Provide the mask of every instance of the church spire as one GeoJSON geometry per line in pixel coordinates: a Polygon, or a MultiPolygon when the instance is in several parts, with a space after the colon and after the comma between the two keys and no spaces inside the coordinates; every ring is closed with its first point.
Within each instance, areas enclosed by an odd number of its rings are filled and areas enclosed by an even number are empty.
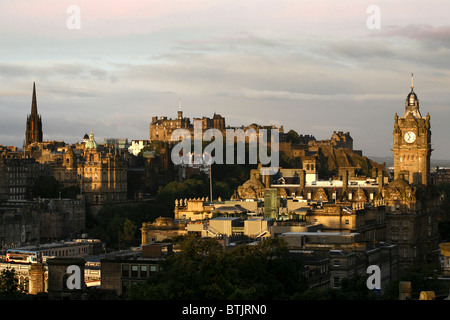
{"type": "Polygon", "coordinates": [[[31,115],[35,115],[39,114],[37,112],[37,105],[36,92],[35,83],[34,81],[33,86],[32,102],[31,115]]]}
{"type": "Polygon", "coordinates": [[[38,115],[37,110],[37,105],[36,92],[35,83],[33,83],[32,105],[31,110],[31,114],[27,117],[26,132],[26,136],[25,147],[29,146],[30,144],[43,141],[42,124],[40,115],[38,115]]]}
{"type": "Polygon", "coordinates": [[[414,73],[411,73],[411,89],[413,92],[414,86],[414,73]]]}

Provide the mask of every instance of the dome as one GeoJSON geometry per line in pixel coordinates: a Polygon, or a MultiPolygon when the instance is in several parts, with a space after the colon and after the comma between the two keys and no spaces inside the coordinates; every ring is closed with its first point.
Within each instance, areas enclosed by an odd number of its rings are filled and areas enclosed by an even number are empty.
{"type": "Polygon", "coordinates": [[[93,130],[91,130],[91,135],[90,133],[89,140],[86,142],[85,147],[87,149],[95,149],[99,146],[98,145],[95,141],[94,137],[93,130]]]}
{"type": "Polygon", "coordinates": [[[418,99],[416,94],[412,89],[410,93],[408,95],[406,99],[406,102],[408,106],[415,106],[416,102],[418,103],[418,99]]]}
{"type": "Polygon", "coordinates": [[[397,189],[401,190],[402,189],[410,188],[409,184],[404,179],[398,178],[388,184],[388,187],[392,189],[396,188],[397,189]]]}

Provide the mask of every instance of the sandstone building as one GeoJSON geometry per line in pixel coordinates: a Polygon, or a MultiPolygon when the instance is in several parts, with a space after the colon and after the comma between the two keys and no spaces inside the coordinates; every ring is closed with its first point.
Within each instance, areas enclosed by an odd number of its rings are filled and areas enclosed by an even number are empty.
{"type": "Polygon", "coordinates": [[[205,117],[199,118],[193,118],[191,123],[191,119],[183,116],[183,111],[178,111],[177,118],[175,119],[164,117],[159,118],[155,116],[150,124],[150,141],[162,141],[170,143],[174,131],[178,129],[186,129],[194,137],[194,123],[200,122],[201,134],[203,135],[204,132],[209,129],[215,129],[220,131],[225,138],[227,128],[228,129],[233,130],[242,129],[244,132],[252,128],[257,134],[260,129],[266,129],[269,137],[271,130],[278,129],[280,136],[280,140],[282,140],[284,136],[284,129],[282,125],[279,129],[273,125],[269,126],[265,126],[256,124],[251,124],[247,126],[235,127],[226,126],[225,122],[225,118],[215,112],[212,118],[205,117]]]}

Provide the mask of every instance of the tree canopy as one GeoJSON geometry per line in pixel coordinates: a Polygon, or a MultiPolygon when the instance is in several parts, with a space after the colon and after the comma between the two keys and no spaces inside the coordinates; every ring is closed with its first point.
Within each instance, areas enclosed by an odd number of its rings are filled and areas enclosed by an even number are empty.
{"type": "Polygon", "coordinates": [[[306,280],[301,276],[302,262],[290,256],[283,240],[277,239],[266,240],[254,246],[243,245],[226,252],[214,238],[204,239],[186,238],[180,245],[180,252],[172,254],[162,262],[162,270],[145,282],[134,286],[127,294],[126,299],[173,300],[196,300],[200,299],[213,300],[229,300],[286,299],[306,289],[306,280]]]}
{"type": "Polygon", "coordinates": [[[26,294],[23,288],[20,284],[16,274],[15,269],[7,269],[2,270],[0,274],[0,299],[13,300],[18,300],[26,298],[26,294]]]}

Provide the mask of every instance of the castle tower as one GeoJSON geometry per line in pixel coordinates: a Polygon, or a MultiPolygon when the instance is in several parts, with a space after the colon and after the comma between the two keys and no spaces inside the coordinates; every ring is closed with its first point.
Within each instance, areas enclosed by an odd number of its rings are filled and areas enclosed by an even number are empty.
{"type": "Polygon", "coordinates": [[[396,113],[394,121],[393,143],[394,167],[394,179],[401,178],[411,184],[421,184],[428,185],[430,182],[430,169],[431,143],[430,116],[422,117],[419,108],[419,101],[414,90],[414,83],[412,79],[411,91],[408,95],[405,102],[405,109],[403,117],[399,117],[396,113]]]}
{"type": "Polygon", "coordinates": [[[26,133],[25,135],[26,137],[25,147],[30,145],[30,144],[43,141],[42,124],[40,115],[38,115],[37,110],[37,105],[36,92],[35,83],[33,83],[32,105],[31,110],[31,114],[27,116],[26,133]]]}

